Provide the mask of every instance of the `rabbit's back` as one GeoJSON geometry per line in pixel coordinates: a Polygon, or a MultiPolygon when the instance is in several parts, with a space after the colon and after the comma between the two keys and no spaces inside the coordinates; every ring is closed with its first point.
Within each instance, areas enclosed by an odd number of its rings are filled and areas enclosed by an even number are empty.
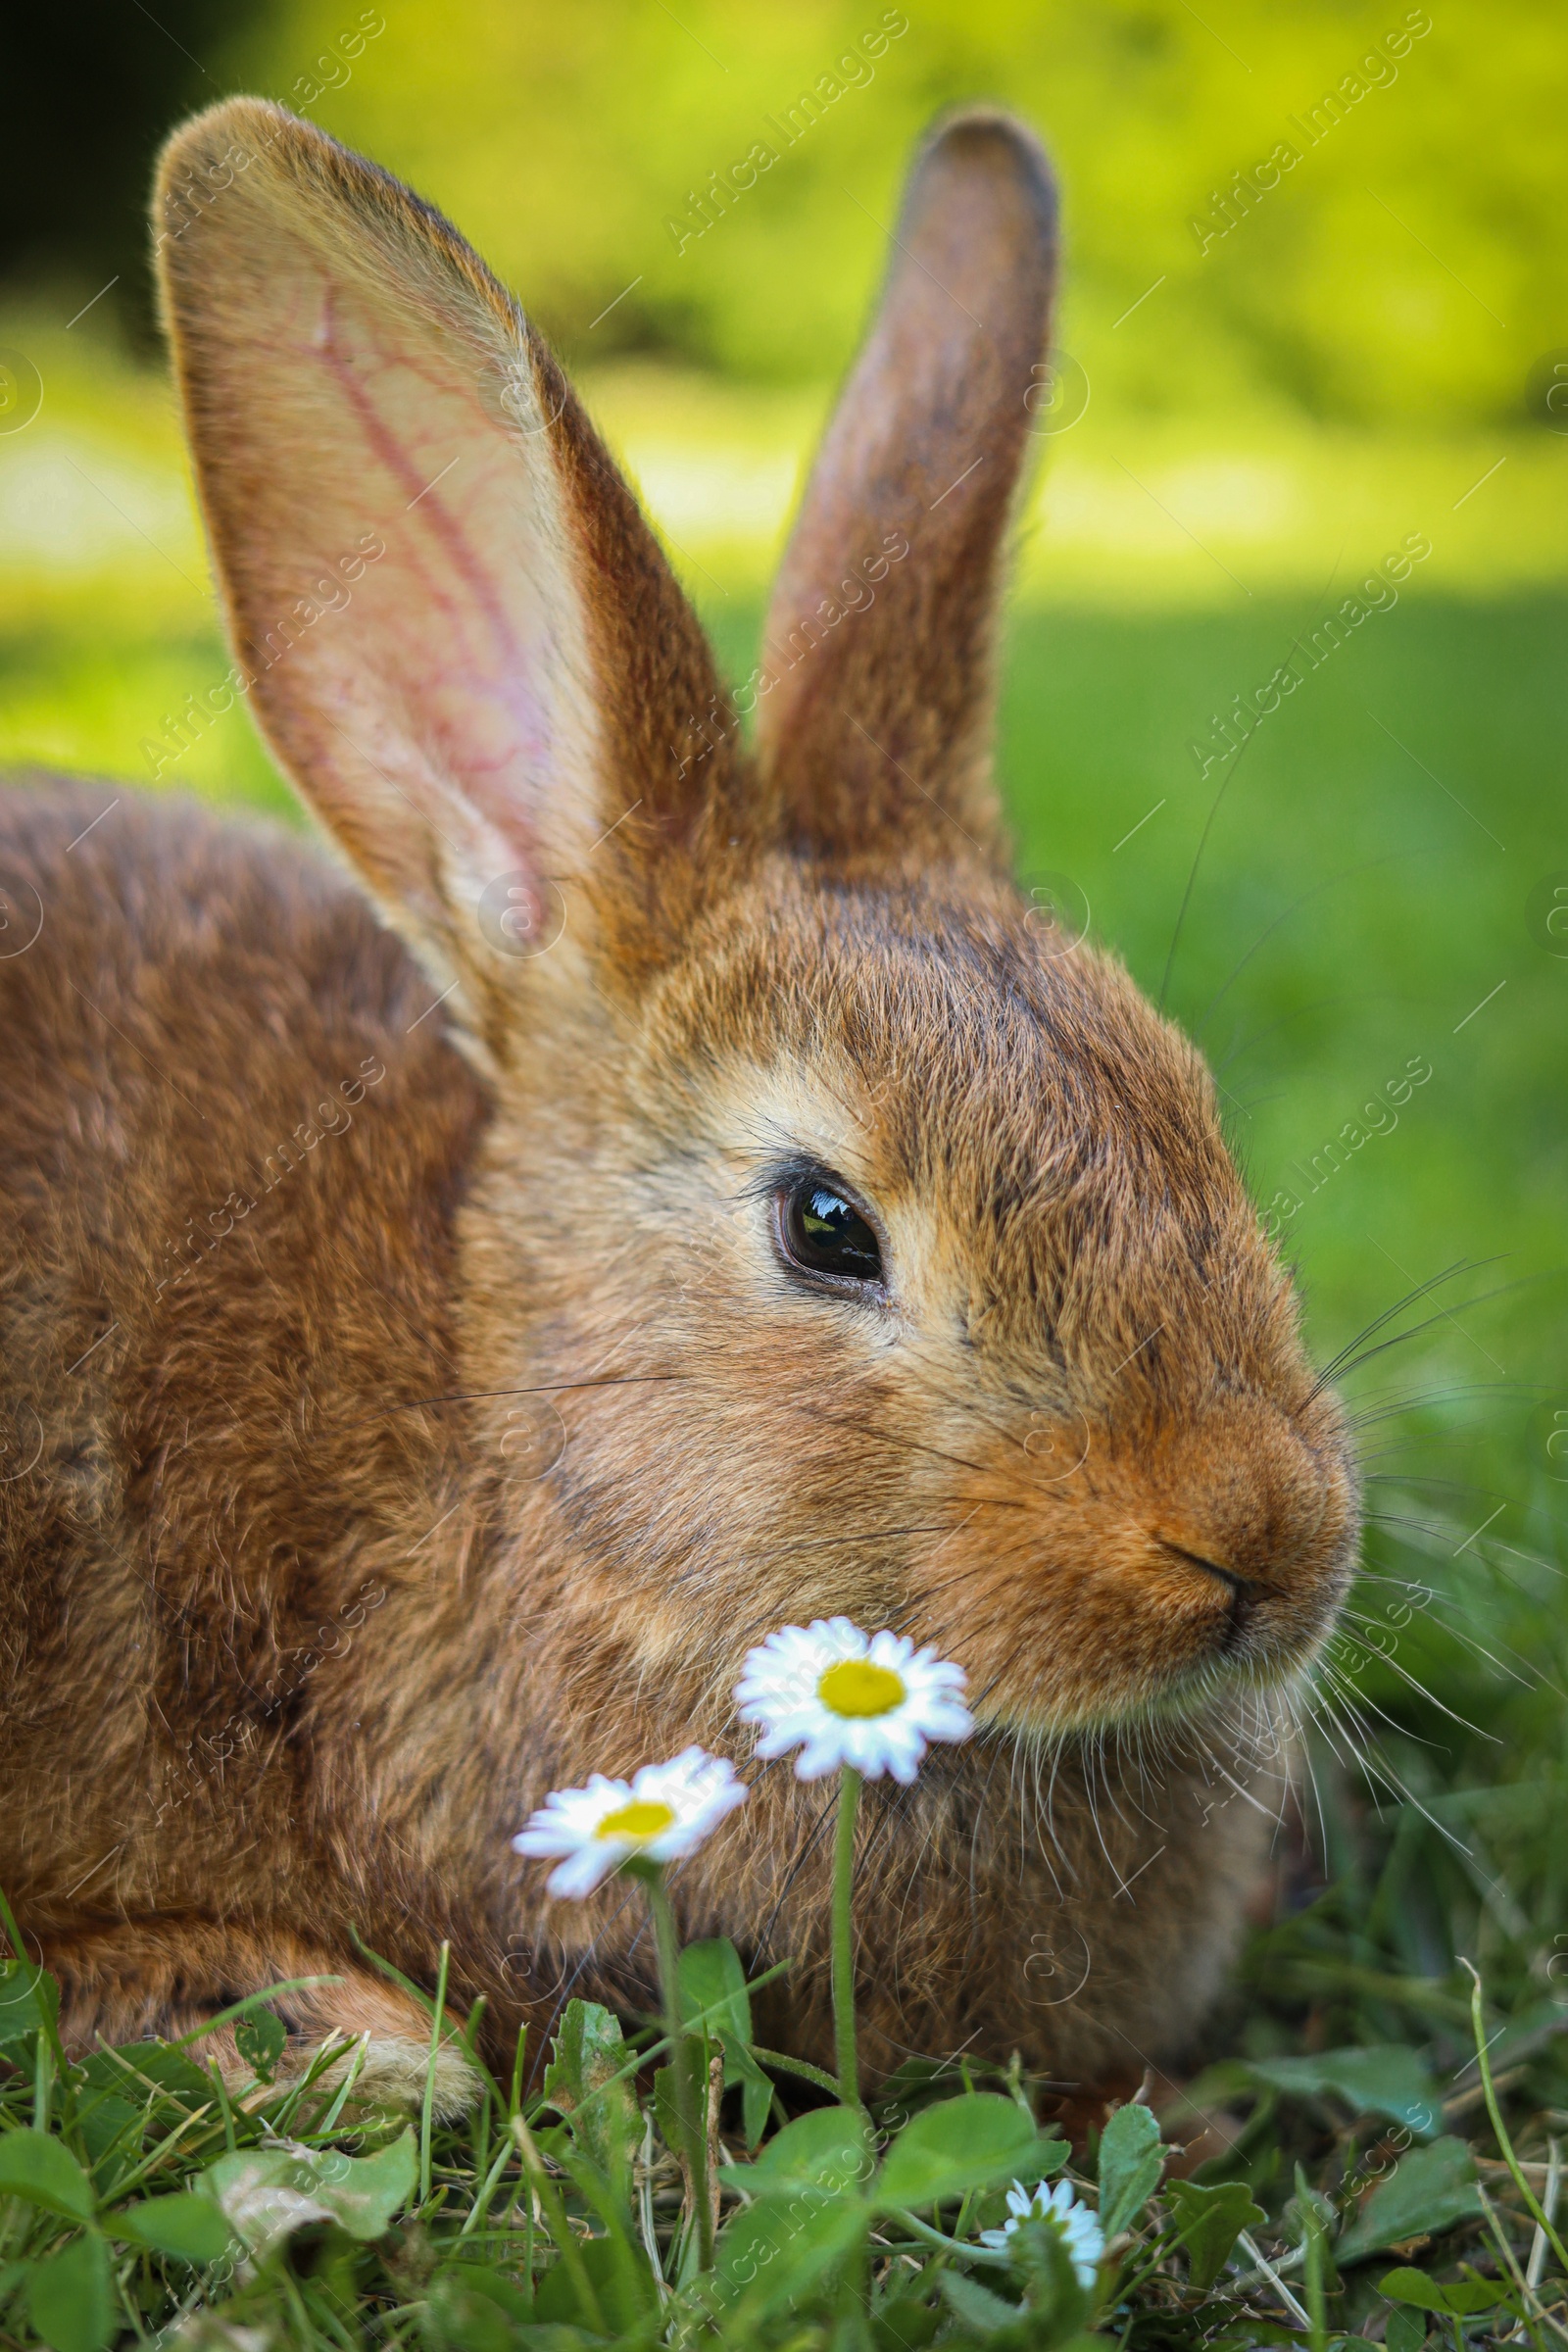
{"type": "Polygon", "coordinates": [[[287,1736],[321,1623],[350,1607],[354,1558],[439,1470],[448,1434],[389,1403],[450,1390],[451,1227],[482,1108],[478,1087],[445,1036],[431,987],[359,893],[288,836],[220,823],[196,808],[77,787],[0,795],[0,1656],[5,1680],[0,1783],[32,1795],[0,1821],[0,1881],[60,1926],[81,1906],[154,1893],[136,1859],[144,1845],[159,1903],[213,1900],[215,1757],[255,1778],[255,1797],[298,1818],[287,1736]],[[67,1889],[133,1823],[116,1862],[76,1899],[67,1889]]]}

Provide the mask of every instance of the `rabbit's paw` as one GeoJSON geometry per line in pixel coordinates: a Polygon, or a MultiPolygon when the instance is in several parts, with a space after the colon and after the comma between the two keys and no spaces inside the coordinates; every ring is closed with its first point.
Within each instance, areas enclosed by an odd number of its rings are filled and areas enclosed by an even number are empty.
{"type": "MultiPolygon", "coordinates": [[[[43,1940],[38,1956],[61,1984],[61,2032],[68,2051],[79,2055],[147,2038],[176,2039],[195,2034],[189,2052],[198,2063],[215,2062],[227,2086],[240,2093],[255,2090],[258,2071],[235,2038],[244,2021],[209,2024],[248,1995],[281,1987],[265,2005],[286,2029],[285,2045],[266,2072],[277,2086],[301,2081],[329,2044],[339,2053],[317,2077],[324,2093],[335,2093],[351,2077],[355,2103],[418,2107],[431,2067],[429,2016],[398,1986],[286,1929],[241,1927],[208,1920],[161,1918],[122,1923],[112,1930],[43,1940]]],[[[433,2114],[448,2121],[474,2103],[478,2077],[464,2051],[446,2038],[433,2061],[433,2114]]],[[[445,2034],[456,2034],[462,2021],[450,2016],[445,2034]]]]}
{"type": "MultiPolygon", "coordinates": [[[[432,2114],[438,2121],[452,2121],[474,2103],[479,2093],[479,2075],[454,2037],[463,2021],[448,2011],[440,2048],[431,2054],[431,2020],[403,1990],[359,1967],[338,1965],[331,1973],[334,1981],[281,1994],[270,2006],[287,2029],[288,2038],[273,2079],[282,2084],[299,2081],[315,2066],[328,2045],[342,2044],[340,2054],[316,2074],[316,2085],[333,2095],[348,2082],[351,2102],[363,2106],[420,2108],[428,2075],[432,2076],[432,2114]]],[[[220,2029],[208,2043],[228,2081],[231,2062],[248,2082],[251,2075],[233,2042],[233,2028],[220,2029]]]]}

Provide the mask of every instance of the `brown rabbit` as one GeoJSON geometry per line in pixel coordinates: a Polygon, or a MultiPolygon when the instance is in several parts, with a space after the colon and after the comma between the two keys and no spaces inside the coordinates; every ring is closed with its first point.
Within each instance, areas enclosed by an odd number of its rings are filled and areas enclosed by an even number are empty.
{"type": "Polygon", "coordinates": [[[798,1962],[766,2025],[797,2051],[826,2057],[824,1790],[748,1762],[731,1696],[744,1651],[775,1626],[837,1613],[905,1630],[965,1666],[981,1729],[904,1789],[867,1790],[859,1903],[867,2068],[964,2046],[1093,2084],[1179,2056],[1217,1985],[1277,1803],[1288,1694],[1324,1639],[1353,1564],[1357,1495],[1339,1409],[1302,1355],[1293,1293],[1226,1152],[1202,1062],[1107,956],[1066,937],[1013,887],[989,765],[999,558],[1046,356],[1055,241],[1052,178],[1031,135],[988,112],[949,121],[915,166],[881,311],[816,464],[752,680],[755,756],[653,534],[547,349],[455,231],[398,183],[277,108],[237,99],[186,125],[163,164],[165,307],[236,665],[228,679],[355,870],[253,826],[99,789],[49,786],[0,803],[9,954],[0,963],[6,1426],[3,1513],[6,1790],[0,1869],[28,1938],[62,1981],[72,2041],[184,2030],[275,1979],[321,1978],[279,2002],[301,2050],[329,2032],[368,2038],[369,2086],[391,2092],[419,2073],[427,2019],[361,1956],[355,1937],[427,1986],[449,1936],[454,1996],[538,2047],[565,1988],[646,2005],[652,1957],[622,1889],[556,1905],[508,1840],[549,1789],[709,1744],[753,1772],[754,1799],[675,1880],[684,1931],[798,1962]]]}

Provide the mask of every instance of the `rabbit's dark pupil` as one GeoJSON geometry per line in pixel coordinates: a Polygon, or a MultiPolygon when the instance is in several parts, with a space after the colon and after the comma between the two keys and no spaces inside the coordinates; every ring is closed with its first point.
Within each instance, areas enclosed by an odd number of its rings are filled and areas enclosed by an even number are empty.
{"type": "Polygon", "coordinates": [[[820,1180],[808,1179],[795,1186],[786,1202],[785,1229],[790,1252],[805,1269],[858,1281],[878,1282],[883,1277],[879,1244],[868,1223],[847,1200],[820,1180]]]}

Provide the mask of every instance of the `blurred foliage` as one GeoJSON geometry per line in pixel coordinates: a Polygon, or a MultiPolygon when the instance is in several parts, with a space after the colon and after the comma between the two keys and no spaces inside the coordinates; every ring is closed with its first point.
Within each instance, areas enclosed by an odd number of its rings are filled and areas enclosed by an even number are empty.
{"type": "Polygon", "coordinates": [[[1065,0],[912,0],[907,12],[869,0],[802,0],[787,10],[731,0],[599,0],[565,11],[551,0],[388,0],[385,33],[351,62],[335,39],[359,19],[353,0],[287,0],[224,56],[226,77],[286,99],[404,175],[445,210],[578,358],[649,350],[761,380],[836,377],[855,345],[909,149],[938,110],[970,99],[997,99],[1022,111],[1047,136],[1064,184],[1070,291],[1062,335],[1108,396],[1154,412],[1262,399],[1348,419],[1513,419],[1540,394],[1535,363],[1568,339],[1567,44],[1547,0],[1436,0],[1436,7],[1270,5],[1270,0],[1125,0],[1084,9],[1065,0]],[[1302,157],[1206,252],[1192,223],[1223,224],[1213,199],[1285,141],[1302,157]],[[761,140],[780,153],[701,235],[692,201],[761,140]],[[788,144],[789,112],[813,92],[821,113],[788,144]],[[1344,111],[1311,143],[1313,107],[1329,93],[1344,111]],[[908,24],[871,58],[879,26],[908,24]]]}
{"type": "Polygon", "coordinates": [[[1558,230],[1568,200],[1568,45],[1547,0],[1270,6],[1267,0],[1218,0],[1201,15],[1179,0],[920,0],[908,11],[872,0],[801,0],[787,11],[731,0],[589,0],[567,11],[546,0],[391,0],[385,9],[339,0],[119,0],[75,12],[69,59],[45,11],[8,11],[0,63],[27,103],[13,110],[0,277],[64,271],[85,298],[118,272],[112,303],[146,329],[141,212],[158,139],[194,104],[243,86],[280,98],[398,172],[444,208],[578,360],[648,352],[760,382],[836,378],[853,350],[910,146],[943,107],[983,98],[1019,108],[1046,135],[1063,179],[1070,274],[1062,339],[1089,367],[1102,396],[1155,413],[1263,402],[1347,420],[1503,421],[1541,411],[1552,357],[1568,345],[1568,250],[1558,230]],[[732,171],[761,145],[776,155],[746,187],[732,171]],[[1267,185],[1282,141],[1300,155],[1267,185]]]}
{"type": "Polygon", "coordinates": [[[29,102],[13,110],[0,276],[64,274],[86,295],[117,274],[113,305],[147,331],[141,211],[158,138],[191,107],[241,86],[276,96],[389,166],[446,209],[577,359],[651,352],[760,381],[821,381],[847,366],[913,141],[944,106],[987,98],[1016,107],[1046,133],[1067,191],[1067,342],[1106,390],[1148,413],[1269,401],[1350,421],[1501,421],[1539,411],[1568,333],[1568,250],[1557,230],[1568,200],[1568,46],[1547,0],[1447,0],[1436,9],[1218,0],[1202,17],[1179,0],[1074,7],[1066,0],[926,0],[908,12],[871,0],[802,0],[788,11],[730,0],[594,0],[568,11],[543,0],[398,0],[386,10],[338,0],[164,0],[155,16],[129,0],[74,12],[65,46],[40,9],[6,12],[0,67],[29,102]],[[760,146],[777,157],[742,187],[732,170],[760,146]],[[1268,187],[1282,140],[1301,155],[1268,187]]]}

